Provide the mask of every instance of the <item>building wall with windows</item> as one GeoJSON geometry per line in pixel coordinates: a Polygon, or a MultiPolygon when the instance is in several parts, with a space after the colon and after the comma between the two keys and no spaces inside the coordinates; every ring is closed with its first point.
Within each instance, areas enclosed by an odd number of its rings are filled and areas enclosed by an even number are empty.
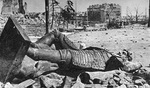
{"type": "Polygon", "coordinates": [[[91,5],[87,8],[88,16],[88,21],[93,21],[102,23],[105,22],[111,21],[115,19],[116,20],[120,20],[121,18],[121,6],[119,4],[115,4],[111,3],[112,4],[105,3],[103,4],[91,5]]]}
{"type": "Polygon", "coordinates": [[[75,17],[71,20],[70,19],[69,23],[74,25],[77,26],[82,26],[87,25],[87,13],[85,12],[77,12],[75,17]]]}

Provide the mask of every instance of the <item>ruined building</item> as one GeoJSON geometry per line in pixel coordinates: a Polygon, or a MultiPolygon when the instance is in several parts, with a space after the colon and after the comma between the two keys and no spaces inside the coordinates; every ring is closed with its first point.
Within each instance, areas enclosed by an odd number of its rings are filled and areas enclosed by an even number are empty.
{"type": "Polygon", "coordinates": [[[103,4],[99,5],[101,4],[93,5],[89,6],[87,10],[88,12],[88,21],[95,22],[100,22],[101,23],[111,21],[115,19],[116,20],[122,19],[121,18],[121,6],[119,4],[115,4],[111,3],[112,4],[105,3],[103,4]]]}
{"type": "MultiPolygon", "coordinates": [[[[23,0],[3,0],[3,5],[1,9],[1,14],[15,14],[20,13],[25,14],[25,8],[24,10],[23,0]]],[[[27,9],[27,2],[25,6],[26,6],[27,9]]]]}

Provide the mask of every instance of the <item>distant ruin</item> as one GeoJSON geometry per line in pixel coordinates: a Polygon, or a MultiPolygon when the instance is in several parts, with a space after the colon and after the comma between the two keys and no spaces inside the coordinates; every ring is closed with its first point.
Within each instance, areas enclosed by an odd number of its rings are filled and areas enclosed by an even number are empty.
{"type": "Polygon", "coordinates": [[[27,4],[25,1],[25,7],[23,4],[23,0],[3,0],[3,5],[1,10],[1,14],[7,14],[5,15],[9,14],[7,15],[12,14],[16,14],[20,13],[25,14],[27,10],[27,4]]]}

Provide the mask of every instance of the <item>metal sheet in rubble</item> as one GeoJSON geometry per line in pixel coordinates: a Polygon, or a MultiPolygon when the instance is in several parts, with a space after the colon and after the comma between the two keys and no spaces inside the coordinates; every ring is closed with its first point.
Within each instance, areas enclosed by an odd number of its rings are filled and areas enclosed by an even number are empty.
{"type": "Polygon", "coordinates": [[[26,35],[22,28],[14,17],[10,16],[12,17],[9,17],[7,22],[4,28],[0,37],[0,81],[5,83],[5,82],[9,81],[12,76],[17,72],[17,70],[21,65],[23,59],[29,47],[30,41],[29,37],[26,35]]]}

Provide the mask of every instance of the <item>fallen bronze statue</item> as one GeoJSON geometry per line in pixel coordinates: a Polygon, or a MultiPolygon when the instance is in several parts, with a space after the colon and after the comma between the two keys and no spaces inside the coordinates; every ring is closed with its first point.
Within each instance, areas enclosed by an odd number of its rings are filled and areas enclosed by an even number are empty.
{"type": "MultiPolygon", "coordinates": [[[[120,88],[127,88],[129,87],[124,87],[133,83],[132,78],[137,79],[139,78],[137,78],[131,77],[130,79],[126,79],[126,77],[123,77],[128,73],[136,74],[137,77],[137,75],[141,75],[139,69],[143,66],[139,63],[133,63],[132,60],[131,53],[128,51],[124,49],[123,51],[118,54],[114,54],[105,49],[104,49],[97,47],[90,47],[82,48],[82,45],[78,46],[77,46],[69,39],[63,34],[57,30],[54,30],[51,32],[42,37],[35,42],[31,42],[27,35],[26,34],[21,27],[13,17],[10,17],[7,22],[3,31],[2,32],[0,39],[0,45],[1,49],[0,56],[1,56],[0,60],[1,64],[0,64],[2,68],[0,70],[1,77],[2,79],[0,81],[4,83],[9,82],[14,83],[12,82],[17,80],[15,79],[19,79],[26,80],[32,78],[32,79],[36,79],[35,84],[41,82],[36,80],[38,79],[39,79],[43,81],[42,83],[48,88],[52,88],[51,87],[55,88],[59,87],[68,88],[72,87],[73,88],[83,88],[86,86],[80,86],[83,84],[102,84],[100,85],[104,87],[102,88],[107,88],[108,86],[112,86],[111,83],[116,87],[119,86],[123,86],[120,88]],[[23,60],[25,55],[26,55],[35,61],[31,66],[24,67],[23,68],[21,64],[23,60]],[[73,82],[68,80],[68,77],[74,78],[76,81],[75,85],[71,84],[73,82]],[[120,82],[124,80],[128,81],[126,83],[122,82],[120,82]],[[49,79],[51,78],[55,78],[53,80],[49,79]],[[110,76],[106,77],[106,74],[110,76]],[[51,46],[54,45],[55,47],[51,46]],[[74,74],[77,73],[77,75],[74,74]],[[72,74],[67,74],[70,73],[72,74]],[[102,76],[103,78],[100,77],[102,76]],[[110,80],[105,80],[108,79],[110,80]]],[[[95,87],[95,86],[92,88],[100,88],[100,86],[95,87]]],[[[34,88],[33,84],[29,84],[34,88]]]]}
{"type": "Polygon", "coordinates": [[[44,36],[34,43],[31,43],[31,45],[28,50],[27,53],[28,56],[37,61],[38,60],[44,60],[49,61],[53,63],[64,63],[64,66],[66,66],[71,69],[74,68],[78,69],[95,70],[105,70],[105,71],[118,69],[123,67],[125,62],[127,61],[131,61],[132,59],[133,58],[129,55],[130,53],[125,50],[123,51],[127,54],[121,54],[123,55],[119,57],[119,56],[114,55],[108,51],[104,49],[96,47],[88,47],[84,49],[77,48],[67,37],[58,31],[56,30],[55,30],[50,33],[44,36]],[[56,48],[56,49],[51,48],[51,45],[54,44],[56,48]],[[48,48],[45,48],[46,47],[48,48]]]}

